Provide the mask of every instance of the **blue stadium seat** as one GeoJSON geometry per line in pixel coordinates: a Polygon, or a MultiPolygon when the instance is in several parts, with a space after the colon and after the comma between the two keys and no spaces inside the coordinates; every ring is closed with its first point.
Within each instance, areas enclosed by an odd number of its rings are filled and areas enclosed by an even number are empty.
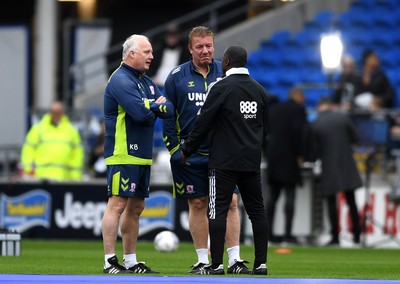
{"type": "Polygon", "coordinates": [[[377,2],[375,1],[377,0],[359,0],[357,1],[352,3],[351,6],[351,10],[356,11],[362,13],[367,13],[372,9],[373,9],[377,2]]]}
{"type": "Polygon", "coordinates": [[[269,41],[276,44],[276,46],[282,46],[286,44],[290,38],[291,38],[292,34],[289,30],[281,30],[277,32],[276,32],[270,37],[269,41]]]}
{"type": "Polygon", "coordinates": [[[286,45],[288,41],[291,37],[292,36],[290,31],[286,30],[281,30],[281,31],[274,33],[271,37],[266,40],[261,42],[261,48],[265,50],[266,51],[270,51],[270,52],[281,48],[286,45]]]}
{"type": "Polygon", "coordinates": [[[260,59],[260,63],[259,61],[261,67],[266,68],[275,69],[280,67],[281,66],[282,56],[282,51],[278,50],[274,50],[276,51],[266,53],[265,51],[260,59]]]}
{"type": "Polygon", "coordinates": [[[323,84],[327,83],[328,79],[326,74],[323,73],[322,69],[318,70],[310,70],[309,72],[305,72],[303,76],[303,81],[304,83],[323,84]]]}
{"type": "Polygon", "coordinates": [[[336,25],[340,30],[344,31],[349,27],[352,25],[352,13],[348,12],[345,12],[338,16],[336,23],[336,25]]]}
{"type": "Polygon", "coordinates": [[[400,50],[398,49],[393,49],[389,50],[389,49],[381,52],[377,52],[377,54],[381,62],[382,68],[387,69],[397,69],[397,72],[400,73],[400,50]]]}
{"type": "Polygon", "coordinates": [[[357,26],[352,26],[343,31],[342,32],[343,41],[348,45],[356,46],[363,49],[373,47],[371,46],[372,42],[372,38],[370,33],[370,29],[357,26]]]}
{"type": "Polygon", "coordinates": [[[390,49],[394,44],[392,35],[384,30],[378,31],[380,30],[374,30],[373,35],[371,38],[371,43],[374,49],[384,51],[390,49]]]}
{"type": "Polygon", "coordinates": [[[266,90],[268,94],[273,95],[277,97],[278,97],[279,101],[283,101],[287,99],[288,98],[288,94],[290,89],[289,87],[282,87],[276,86],[276,87],[269,89],[271,90],[266,90]]]}
{"type": "Polygon", "coordinates": [[[306,102],[306,108],[315,108],[317,104],[321,97],[325,96],[329,96],[331,91],[328,89],[321,88],[317,88],[313,89],[312,88],[308,89],[304,89],[303,91],[305,96],[306,102]]]}
{"type": "MultiPolygon", "coordinates": [[[[250,66],[257,65],[261,75],[257,75],[260,79],[260,83],[266,88],[268,93],[275,93],[280,99],[286,99],[289,88],[299,83],[310,83],[327,84],[328,77],[322,70],[319,46],[321,34],[330,31],[335,27],[339,29],[344,45],[344,54],[349,54],[356,60],[357,66],[361,68],[361,56],[364,50],[371,48],[377,52],[384,69],[388,70],[388,74],[399,97],[398,103],[400,107],[400,74],[400,53],[400,0],[359,0],[353,2],[347,12],[340,14],[328,10],[324,10],[316,14],[312,20],[306,23],[302,30],[295,34],[291,33],[286,29],[275,33],[269,39],[264,41],[260,46],[259,55],[249,55],[250,66]]],[[[329,95],[329,89],[324,90],[308,90],[307,105],[314,105],[322,95],[329,95]]]]}
{"type": "Polygon", "coordinates": [[[302,55],[304,60],[304,67],[310,69],[320,69],[321,67],[321,57],[319,47],[315,48],[311,48],[309,49],[302,55]]]}
{"type": "Polygon", "coordinates": [[[319,46],[321,34],[320,32],[312,31],[307,31],[303,30],[303,31],[298,32],[296,36],[295,35],[295,39],[298,43],[301,46],[305,49],[312,48],[319,46]]]}
{"type": "Polygon", "coordinates": [[[371,21],[373,30],[374,29],[383,30],[388,30],[396,29],[398,28],[398,24],[397,20],[400,15],[394,10],[384,8],[381,8],[370,11],[368,15],[371,21]]]}
{"type": "Polygon", "coordinates": [[[313,21],[316,25],[320,27],[321,30],[327,30],[334,26],[335,25],[336,17],[336,13],[330,10],[324,10],[322,11],[321,11],[314,16],[313,21]]]}
{"type": "Polygon", "coordinates": [[[259,50],[249,53],[246,67],[250,69],[255,68],[259,66],[261,61],[261,58],[264,57],[264,53],[260,48],[259,50]]]}
{"type": "MultiPolygon", "coordinates": [[[[396,69],[387,69],[386,72],[388,78],[392,85],[393,86],[400,86],[400,73],[398,68],[394,68],[396,69]]],[[[399,93],[398,95],[400,95],[399,93]]]]}
{"type": "Polygon", "coordinates": [[[275,89],[277,86],[277,76],[276,72],[269,72],[265,70],[264,71],[261,76],[256,77],[259,79],[253,78],[258,82],[264,87],[267,92],[270,90],[275,89]]]}
{"type": "Polygon", "coordinates": [[[302,55],[304,52],[301,50],[295,50],[291,51],[286,49],[282,57],[282,68],[285,69],[298,69],[303,67],[304,63],[304,59],[302,55]]]}
{"type": "Polygon", "coordinates": [[[277,77],[277,86],[281,87],[282,88],[287,88],[289,89],[298,84],[302,82],[302,78],[303,74],[300,69],[298,70],[292,70],[282,69],[278,76],[277,77]]]}

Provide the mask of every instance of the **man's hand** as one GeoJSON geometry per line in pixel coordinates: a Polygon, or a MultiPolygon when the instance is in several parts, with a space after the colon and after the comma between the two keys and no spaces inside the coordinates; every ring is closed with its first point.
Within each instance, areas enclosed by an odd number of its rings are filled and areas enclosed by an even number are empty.
{"type": "Polygon", "coordinates": [[[155,103],[160,104],[165,103],[167,101],[165,97],[164,96],[160,96],[155,102],[155,103]]]}
{"type": "Polygon", "coordinates": [[[185,166],[190,166],[190,164],[188,161],[189,156],[188,158],[181,150],[180,157],[181,155],[181,159],[185,166]]]}

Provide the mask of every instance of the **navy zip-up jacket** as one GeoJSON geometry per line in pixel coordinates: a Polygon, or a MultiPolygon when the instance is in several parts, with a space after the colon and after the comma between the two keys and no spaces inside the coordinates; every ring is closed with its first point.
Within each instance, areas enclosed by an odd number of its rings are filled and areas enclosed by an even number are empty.
{"type": "Polygon", "coordinates": [[[104,115],[106,127],[104,154],[106,165],[130,164],[139,165],[152,165],[154,123],[157,117],[164,118],[172,117],[174,112],[171,102],[167,102],[162,104],[156,104],[155,101],[161,94],[157,86],[149,77],[127,65],[122,63],[118,69],[111,75],[105,90],[104,99],[104,115]]]}
{"type": "MultiPolygon", "coordinates": [[[[204,103],[209,86],[212,83],[223,75],[221,61],[213,61],[209,66],[209,71],[206,78],[199,72],[198,72],[191,60],[180,65],[172,71],[167,78],[164,87],[164,94],[169,101],[173,104],[175,114],[173,119],[167,119],[163,120],[163,132],[165,144],[171,155],[176,152],[184,141],[188,136],[193,126],[198,113],[204,103]]],[[[205,139],[197,152],[204,154],[208,154],[209,148],[209,140],[205,139]]]]}

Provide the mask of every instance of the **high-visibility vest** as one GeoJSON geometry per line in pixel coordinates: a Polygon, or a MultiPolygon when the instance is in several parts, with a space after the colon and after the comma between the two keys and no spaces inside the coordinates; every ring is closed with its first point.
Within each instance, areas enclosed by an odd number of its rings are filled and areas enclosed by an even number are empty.
{"type": "Polygon", "coordinates": [[[62,117],[60,123],[56,126],[52,124],[50,114],[46,114],[39,123],[34,125],[27,134],[21,153],[21,160],[25,174],[29,174],[33,173],[34,177],[41,179],[46,179],[62,181],[71,180],[77,180],[81,179],[83,174],[84,152],[81,142],[81,138],[79,132],[71,123],[67,116],[62,117]]]}

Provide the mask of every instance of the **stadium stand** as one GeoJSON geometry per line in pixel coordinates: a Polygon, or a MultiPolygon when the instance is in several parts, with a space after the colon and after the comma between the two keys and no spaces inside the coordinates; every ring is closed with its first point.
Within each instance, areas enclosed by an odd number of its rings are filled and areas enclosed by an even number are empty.
{"type": "MultiPolygon", "coordinates": [[[[382,63],[382,67],[387,74],[396,93],[397,97],[395,108],[400,107],[400,77],[399,73],[400,67],[400,1],[394,0],[359,0],[353,2],[348,11],[338,14],[328,10],[321,11],[315,15],[313,19],[305,24],[302,30],[295,33],[285,30],[277,31],[269,38],[262,42],[259,49],[249,55],[249,62],[248,67],[250,71],[269,93],[276,95],[282,99],[286,98],[288,89],[291,84],[308,84],[313,83],[317,85],[327,84],[328,77],[322,70],[319,47],[320,38],[323,33],[339,31],[344,45],[344,53],[354,57],[359,67],[361,66],[361,55],[363,50],[370,48],[377,51],[382,63]]],[[[306,95],[308,108],[313,108],[319,97],[327,94],[328,88],[310,88],[304,90],[306,95]]]]}

